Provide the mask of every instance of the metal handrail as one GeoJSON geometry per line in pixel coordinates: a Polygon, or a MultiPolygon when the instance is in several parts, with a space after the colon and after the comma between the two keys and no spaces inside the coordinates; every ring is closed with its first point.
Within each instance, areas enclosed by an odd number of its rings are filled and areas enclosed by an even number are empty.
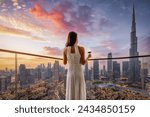
{"type": "Polygon", "coordinates": [[[119,57],[107,58],[100,58],[88,59],[91,60],[102,60],[115,59],[123,59],[136,58],[149,57],[150,57],[150,55],[141,55],[137,56],[131,56],[119,57]]]}
{"type": "Polygon", "coordinates": [[[5,52],[12,53],[16,54],[15,53],[23,55],[27,55],[32,56],[40,57],[52,59],[63,60],[62,58],[53,57],[49,56],[41,55],[29,53],[16,51],[12,50],[0,49],[0,51],[5,52]]]}
{"type": "MultiPolygon", "coordinates": [[[[41,57],[46,58],[59,60],[63,60],[63,58],[48,56],[35,54],[23,52],[16,51],[12,50],[0,49],[0,51],[5,52],[17,54],[27,55],[32,56],[41,57]]],[[[96,60],[102,60],[115,59],[123,59],[136,58],[149,57],[150,57],[150,55],[140,55],[138,56],[130,56],[120,57],[106,58],[97,58],[89,59],[89,61],[96,60]]]]}

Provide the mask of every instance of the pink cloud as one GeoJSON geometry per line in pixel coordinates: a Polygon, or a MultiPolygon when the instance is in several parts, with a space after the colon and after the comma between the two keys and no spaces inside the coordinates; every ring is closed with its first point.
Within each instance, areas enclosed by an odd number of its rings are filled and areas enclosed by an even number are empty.
{"type": "Polygon", "coordinates": [[[53,34],[59,37],[65,36],[70,31],[75,31],[81,34],[83,38],[84,37],[85,37],[97,34],[98,33],[103,33],[103,29],[108,28],[106,27],[110,25],[110,21],[106,19],[108,18],[106,17],[97,17],[97,15],[94,11],[93,8],[87,5],[75,5],[74,2],[68,1],[69,0],[65,0],[59,2],[52,7],[53,6],[47,8],[43,7],[45,5],[46,1],[36,2],[34,2],[34,6],[33,7],[29,9],[29,14],[39,20],[43,20],[43,26],[51,32],[51,34],[53,34]]]}
{"type": "Polygon", "coordinates": [[[117,43],[116,45],[115,42],[109,41],[104,41],[102,46],[105,47],[106,47],[107,50],[112,51],[116,51],[117,47],[117,43]]]}
{"type": "Polygon", "coordinates": [[[98,57],[98,58],[101,57],[107,57],[107,54],[110,52],[114,53],[114,52],[118,51],[117,48],[118,47],[116,43],[114,41],[110,40],[104,40],[99,42],[98,42],[96,46],[95,46],[90,49],[93,51],[93,56],[98,57]]]}
{"type": "Polygon", "coordinates": [[[56,47],[45,47],[43,48],[44,52],[45,53],[51,56],[62,56],[62,50],[56,47]]]}
{"type": "Polygon", "coordinates": [[[104,49],[107,51],[116,51],[117,47],[117,44],[114,44],[116,43],[110,40],[103,40],[105,41],[101,41],[98,45],[99,48],[104,49]]]}
{"type": "Polygon", "coordinates": [[[65,18],[64,15],[65,14],[60,13],[58,10],[54,9],[53,9],[49,12],[45,11],[39,4],[35,4],[33,8],[29,9],[29,12],[32,16],[33,15],[38,18],[46,20],[50,20],[57,28],[64,29],[68,29],[71,25],[63,19],[65,18]]]}
{"type": "Polygon", "coordinates": [[[150,50],[149,52],[150,48],[150,45],[149,47],[150,43],[150,35],[146,37],[139,41],[139,49],[140,55],[145,54],[150,54],[150,50]]]}
{"type": "Polygon", "coordinates": [[[67,1],[63,1],[54,6],[50,11],[46,11],[40,4],[35,4],[32,9],[31,7],[29,10],[29,13],[33,16],[39,19],[46,20],[50,21],[55,27],[52,31],[57,32],[67,32],[73,30],[81,33],[85,33],[87,34],[89,33],[88,28],[92,26],[92,11],[90,7],[86,6],[79,6],[76,8],[72,2],[67,1]],[[72,9],[75,8],[75,10],[72,9]]]}

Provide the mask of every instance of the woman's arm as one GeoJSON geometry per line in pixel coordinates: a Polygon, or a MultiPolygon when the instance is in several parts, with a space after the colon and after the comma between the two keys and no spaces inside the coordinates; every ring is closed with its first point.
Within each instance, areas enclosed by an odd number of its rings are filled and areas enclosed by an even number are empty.
{"type": "Polygon", "coordinates": [[[90,53],[86,59],[85,58],[85,49],[82,47],[80,47],[80,50],[81,58],[80,62],[82,65],[86,64],[88,60],[91,56],[91,55],[90,53]]]}
{"type": "Polygon", "coordinates": [[[67,52],[67,48],[65,48],[63,54],[63,62],[65,66],[67,63],[67,58],[66,54],[67,52]]]}

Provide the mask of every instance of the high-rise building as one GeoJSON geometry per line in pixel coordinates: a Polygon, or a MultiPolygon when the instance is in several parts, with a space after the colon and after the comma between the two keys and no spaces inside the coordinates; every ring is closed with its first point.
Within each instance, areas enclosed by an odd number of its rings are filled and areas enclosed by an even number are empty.
{"type": "MultiPolygon", "coordinates": [[[[129,77],[128,81],[131,83],[135,83],[139,81],[140,81],[140,67],[139,63],[140,63],[138,58],[130,58],[129,64],[129,68],[130,74],[129,72],[129,77]]],[[[132,20],[131,35],[130,40],[131,38],[130,53],[129,52],[130,56],[138,56],[139,54],[139,52],[137,50],[137,45],[138,41],[137,43],[136,28],[135,14],[134,3],[133,5],[133,9],[132,20]]]]}
{"type": "Polygon", "coordinates": [[[41,70],[38,66],[36,69],[36,79],[39,80],[42,78],[41,70]]]}
{"type": "Polygon", "coordinates": [[[123,61],[122,64],[122,76],[128,78],[129,76],[129,61],[123,61]]]}
{"type": "Polygon", "coordinates": [[[19,69],[19,76],[20,86],[23,87],[27,85],[28,85],[28,80],[26,74],[27,76],[26,68],[25,64],[20,64],[19,69]]]}
{"type": "Polygon", "coordinates": [[[26,64],[20,64],[19,69],[19,76],[20,86],[22,87],[26,87],[30,85],[32,83],[34,83],[35,78],[36,74],[34,74],[34,70],[32,69],[27,69],[25,65],[26,64]]]}
{"type": "Polygon", "coordinates": [[[0,76],[0,91],[2,92],[6,90],[7,90],[7,88],[10,84],[11,80],[11,76],[1,75],[0,76]]]}
{"type": "Polygon", "coordinates": [[[86,80],[90,80],[89,77],[89,72],[88,65],[88,61],[85,65],[84,75],[85,79],[86,80]]]}
{"type": "Polygon", "coordinates": [[[47,72],[46,69],[42,69],[41,74],[41,79],[44,80],[45,80],[47,76],[47,72]]]}
{"type": "Polygon", "coordinates": [[[103,69],[101,71],[101,76],[107,77],[106,76],[106,70],[105,65],[103,65],[103,69]]]}
{"type": "Polygon", "coordinates": [[[93,68],[92,68],[90,69],[89,70],[89,80],[93,80],[93,68]]]}
{"type": "Polygon", "coordinates": [[[51,63],[48,63],[47,68],[47,77],[48,79],[52,77],[52,72],[51,63]]]}
{"type": "Polygon", "coordinates": [[[120,63],[116,62],[118,61],[113,61],[113,81],[117,81],[120,77],[120,63]]]}
{"type": "Polygon", "coordinates": [[[148,77],[148,63],[142,63],[142,69],[141,67],[142,72],[143,73],[141,73],[144,78],[147,77],[148,77]]]}
{"type": "Polygon", "coordinates": [[[112,74],[113,75],[112,61],[111,57],[112,59],[112,53],[108,53],[107,67],[107,76],[109,80],[112,80],[113,78],[112,74]]]}
{"type": "Polygon", "coordinates": [[[142,89],[145,89],[146,87],[146,81],[148,77],[148,63],[142,63],[141,66],[141,72],[140,76],[141,74],[141,79],[142,89]]]}
{"type": "Polygon", "coordinates": [[[66,80],[66,76],[65,74],[66,70],[65,72],[65,67],[59,65],[59,81],[64,81],[65,83],[66,80]]]}
{"type": "Polygon", "coordinates": [[[59,61],[55,61],[54,65],[53,66],[53,76],[52,80],[59,80],[59,61]]]}
{"type": "Polygon", "coordinates": [[[32,75],[32,69],[26,69],[26,77],[28,81],[28,85],[32,83],[34,83],[34,79],[35,77],[33,73],[32,75]]]}
{"type": "Polygon", "coordinates": [[[30,68],[30,76],[31,76],[33,81],[37,80],[37,72],[36,68],[34,69],[35,68],[30,68]]]}
{"type": "Polygon", "coordinates": [[[98,80],[99,78],[99,60],[94,60],[93,63],[93,78],[94,80],[98,80]]]}

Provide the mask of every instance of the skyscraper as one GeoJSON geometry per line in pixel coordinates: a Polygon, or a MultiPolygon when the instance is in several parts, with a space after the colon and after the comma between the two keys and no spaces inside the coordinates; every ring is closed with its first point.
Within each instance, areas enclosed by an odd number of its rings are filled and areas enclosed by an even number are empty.
{"type": "MultiPolygon", "coordinates": [[[[140,79],[140,70],[139,59],[137,58],[130,58],[129,67],[129,71],[130,71],[129,75],[129,79],[127,80],[131,83],[134,83],[139,81],[140,79]]],[[[133,5],[133,9],[132,20],[131,35],[130,39],[131,39],[130,51],[129,55],[130,53],[130,56],[138,56],[139,54],[137,50],[137,42],[136,29],[135,14],[134,3],[133,5]]]]}
{"type": "Polygon", "coordinates": [[[49,80],[52,76],[52,72],[51,63],[48,63],[47,68],[47,77],[49,80]]]}
{"type": "Polygon", "coordinates": [[[118,61],[113,61],[113,81],[117,81],[120,77],[120,63],[116,62],[118,61]]]}
{"type": "Polygon", "coordinates": [[[23,87],[28,85],[28,80],[26,76],[27,76],[26,68],[25,64],[20,64],[19,69],[19,74],[20,86],[23,87]]]}
{"type": "Polygon", "coordinates": [[[108,57],[109,59],[107,61],[107,76],[109,80],[112,80],[112,71],[113,73],[112,66],[112,59],[109,58],[112,58],[112,53],[108,53],[108,57]]]}
{"type": "Polygon", "coordinates": [[[128,78],[129,74],[129,61],[123,61],[122,64],[122,76],[128,78]]]}
{"type": "Polygon", "coordinates": [[[34,83],[34,79],[35,77],[33,73],[32,75],[32,69],[26,69],[26,78],[28,81],[28,85],[34,83]]]}
{"type": "Polygon", "coordinates": [[[88,63],[85,64],[85,69],[84,74],[85,80],[89,80],[89,74],[88,63]]]}
{"type": "Polygon", "coordinates": [[[99,78],[99,61],[98,60],[94,60],[93,63],[93,78],[94,80],[98,80],[99,78]]]}
{"type": "Polygon", "coordinates": [[[93,80],[93,76],[94,78],[93,73],[93,68],[90,68],[89,71],[89,79],[92,80],[93,80]]]}
{"type": "Polygon", "coordinates": [[[53,66],[53,79],[51,80],[59,80],[59,61],[55,61],[54,65],[53,66]]]}
{"type": "Polygon", "coordinates": [[[30,85],[32,83],[34,83],[34,79],[36,76],[34,72],[33,71],[35,70],[31,69],[27,69],[25,65],[26,64],[20,64],[19,69],[19,76],[20,86],[22,87],[26,87],[30,85]]]}
{"type": "Polygon", "coordinates": [[[106,70],[105,65],[103,65],[103,69],[101,71],[101,75],[105,77],[106,77],[106,70]]]}
{"type": "Polygon", "coordinates": [[[0,76],[0,92],[2,92],[6,90],[7,90],[8,85],[10,85],[11,76],[1,75],[0,76]]]}
{"type": "Polygon", "coordinates": [[[142,76],[145,77],[143,78],[148,77],[148,63],[142,63],[141,72],[142,70],[142,76]]]}
{"type": "Polygon", "coordinates": [[[36,69],[36,79],[39,80],[41,79],[41,69],[42,68],[38,67],[36,69]]]}

